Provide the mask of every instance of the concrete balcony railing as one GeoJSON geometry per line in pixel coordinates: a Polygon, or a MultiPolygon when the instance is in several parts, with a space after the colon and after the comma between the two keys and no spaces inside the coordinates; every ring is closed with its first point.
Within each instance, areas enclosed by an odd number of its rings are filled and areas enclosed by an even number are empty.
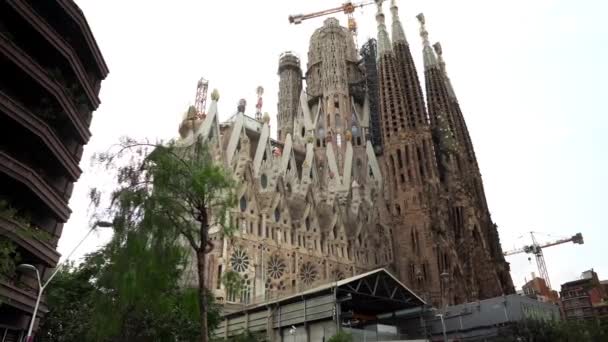
{"type": "Polygon", "coordinates": [[[53,28],[24,1],[19,1],[9,0],[8,4],[14,8],[21,16],[27,20],[29,24],[41,34],[53,47],[59,51],[68,62],[71,67],[88,99],[93,108],[97,108],[100,103],[100,101],[92,85],[92,82],[88,78],[86,71],[74,50],[53,28]]]}
{"type": "Polygon", "coordinates": [[[60,254],[47,242],[43,241],[38,238],[33,236],[29,236],[24,231],[25,228],[18,222],[12,219],[0,216],[0,236],[4,236],[11,240],[18,246],[25,251],[36,258],[47,267],[55,267],[60,259],[60,254]]]}
{"type": "Polygon", "coordinates": [[[34,135],[38,136],[41,141],[52,152],[55,157],[63,166],[72,181],[76,181],[82,172],[76,160],[73,155],[65,146],[60,138],[56,135],[54,130],[50,127],[42,120],[32,113],[27,109],[12,99],[6,94],[0,91],[0,110],[7,114],[10,118],[17,122],[28,130],[34,135]]]}
{"type": "Polygon", "coordinates": [[[91,30],[81,9],[75,4],[73,0],[52,0],[57,2],[73,19],[80,29],[93,56],[97,67],[100,74],[105,78],[109,71],[94,37],[91,30]]]}
{"type": "MultiPolygon", "coordinates": [[[[18,309],[24,312],[33,312],[37,296],[36,291],[22,289],[15,284],[4,279],[0,279],[0,296],[3,300],[3,305],[9,305],[18,309]]],[[[41,301],[37,317],[43,316],[47,314],[49,310],[45,302],[41,301]]]]}
{"type": "Polygon", "coordinates": [[[85,122],[84,118],[80,117],[75,107],[74,101],[67,94],[62,85],[50,77],[48,73],[36,62],[27,54],[12,42],[7,36],[0,32],[0,54],[4,55],[40,85],[59,102],[63,110],[70,120],[78,136],[81,143],[86,144],[90,138],[91,134],[85,122]]]}
{"type": "Polygon", "coordinates": [[[22,183],[52,211],[61,222],[66,222],[71,213],[66,200],[38,174],[27,166],[16,160],[4,152],[0,151],[0,172],[5,174],[16,181],[22,183]]]}

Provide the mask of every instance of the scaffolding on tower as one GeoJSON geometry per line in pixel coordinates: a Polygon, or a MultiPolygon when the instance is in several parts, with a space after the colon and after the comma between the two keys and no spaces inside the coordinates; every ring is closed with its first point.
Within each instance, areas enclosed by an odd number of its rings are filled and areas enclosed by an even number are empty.
{"type": "Polygon", "coordinates": [[[362,47],[360,53],[362,57],[362,62],[365,69],[366,85],[369,95],[371,134],[371,141],[376,155],[381,155],[383,143],[382,140],[382,134],[380,124],[379,88],[378,84],[377,57],[377,40],[371,37],[362,47]]]}
{"type": "Polygon", "coordinates": [[[209,81],[201,77],[198,82],[197,87],[195,101],[196,117],[199,119],[204,119],[206,115],[206,109],[207,93],[208,89],[209,81]]]}

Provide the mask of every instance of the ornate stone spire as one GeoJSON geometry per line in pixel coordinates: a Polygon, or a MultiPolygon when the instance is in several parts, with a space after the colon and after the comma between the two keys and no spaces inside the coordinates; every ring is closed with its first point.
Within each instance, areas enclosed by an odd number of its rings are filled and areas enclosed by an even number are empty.
{"type": "Polygon", "coordinates": [[[390,8],[392,15],[392,38],[393,42],[402,42],[408,45],[406,38],[398,13],[398,7],[395,0],[391,0],[391,8],[390,8]]]}
{"type": "Polygon", "coordinates": [[[382,11],[382,5],[385,0],[376,0],[378,11],[376,15],[376,18],[378,30],[378,59],[383,54],[392,52],[391,44],[388,33],[386,29],[385,21],[385,17],[382,11]]]}
{"type": "Polygon", "coordinates": [[[449,77],[448,77],[446,69],[445,62],[442,56],[442,48],[440,43],[436,42],[433,46],[435,52],[436,52],[438,59],[438,63],[443,75],[445,79],[446,87],[449,95],[451,99],[456,100],[456,96],[449,77]]]}
{"type": "Polygon", "coordinates": [[[425,26],[425,18],[423,13],[421,13],[416,16],[420,23],[420,35],[423,41],[423,54],[425,70],[426,69],[438,66],[435,54],[430,44],[428,37],[428,32],[425,26]]]}

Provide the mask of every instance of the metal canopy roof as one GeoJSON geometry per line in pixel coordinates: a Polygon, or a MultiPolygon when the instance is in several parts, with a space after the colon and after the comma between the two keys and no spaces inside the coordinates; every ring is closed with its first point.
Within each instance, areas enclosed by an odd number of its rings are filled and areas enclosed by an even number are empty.
{"type": "Polygon", "coordinates": [[[357,310],[377,314],[400,310],[410,308],[424,306],[426,302],[400,282],[390,273],[386,270],[382,268],[340,281],[337,285],[337,297],[340,298],[346,295],[351,301],[348,306],[351,306],[357,310]]]}
{"type": "Polygon", "coordinates": [[[412,291],[384,268],[380,268],[372,271],[334,282],[329,283],[285,297],[271,300],[244,308],[235,312],[226,313],[224,316],[233,316],[246,311],[254,311],[259,308],[269,306],[275,304],[284,304],[301,300],[303,298],[315,297],[324,294],[336,292],[337,301],[343,301],[346,297],[359,310],[378,314],[416,307],[425,306],[426,302],[412,291]]]}

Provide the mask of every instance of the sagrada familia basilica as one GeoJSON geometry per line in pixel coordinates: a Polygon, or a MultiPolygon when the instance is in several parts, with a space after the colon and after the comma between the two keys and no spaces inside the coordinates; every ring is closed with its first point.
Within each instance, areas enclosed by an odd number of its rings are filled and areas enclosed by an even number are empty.
{"type": "Polygon", "coordinates": [[[216,159],[223,164],[239,182],[237,205],[231,213],[239,229],[235,236],[227,238],[218,233],[212,234],[215,248],[208,258],[209,289],[227,302],[247,304],[291,294],[381,267],[393,273],[408,287],[430,303],[437,305],[455,304],[514,292],[508,264],[504,259],[496,226],[491,219],[473,146],[459,103],[446,71],[441,45],[430,45],[423,15],[418,16],[422,38],[426,101],[394,0],[391,4],[392,33],[389,38],[380,1],[377,14],[377,40],[370,40],[358,52],[352,33],[331,17],[311,36],[305,72],[297,55],[286,51],[279,58],[279,92],[276,140],[271,138],[270,117],[259,110],[254,116],[246,116],[244,102],[227,122],[218,121],[218,95],[214,93],[208,110],[202,115],[187,115],[180,126],[180,144],[192,144],[200,136],[212,147],[216,159]],[[238,271],[246,285],[238,294],[227,292],[221,280],[226,271],[238,271]]]}

